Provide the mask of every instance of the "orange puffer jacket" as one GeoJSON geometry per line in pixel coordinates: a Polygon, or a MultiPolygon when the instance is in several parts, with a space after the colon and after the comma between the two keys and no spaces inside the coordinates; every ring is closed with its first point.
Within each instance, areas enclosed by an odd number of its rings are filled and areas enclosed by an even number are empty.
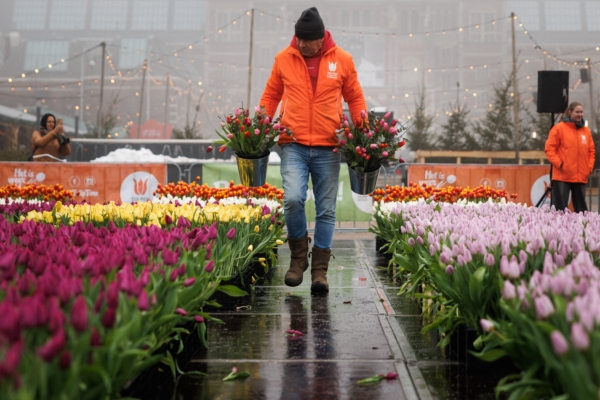
{"type": "Polygon", "coordinates": [[[590,132],[587,127],[576,128],[575,123],[563,121],[553,127],[545,144],[545,154],[553,166],[552,180],[576,183],[587,183],[588,176],[592,172],[595,161],[595,146],[590,132]]]}
{"type": "Polygon", "coordinates": [[[294,140],[298,143],[309,146],[337,146],[335,131],[340,126],[342,111],[342,97],[348,103],[352,121],[361,121],[361,110],[367,111],[366,104],[351,55],[336,46],[325,51],[320,60],[316,93],[314,93],[306,63],[301,53],[295,48],[288,46],[277,55],[263,94],[259,104],[265,107],[267,115],[273,116],[280,102],[282,102],[280,110],[281,124],[292,130],[292,136],[280,135],[279,144],[287,143],[294,140]]]}

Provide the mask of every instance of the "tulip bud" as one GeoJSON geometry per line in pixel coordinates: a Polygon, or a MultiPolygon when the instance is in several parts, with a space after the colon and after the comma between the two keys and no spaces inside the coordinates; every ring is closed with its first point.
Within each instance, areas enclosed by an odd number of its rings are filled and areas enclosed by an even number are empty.
{"type": "Polygon", "coordinates": [[[277,122],[276,124],[273,125],[273,129],[275,130],[279,130],[280,126],[277,122]]]}
{"type": "Polygon", "coordinates": [[[82,332],[86,330],[88,325],[87,310],[87,306],[84,297],[80,296],[75,300],[72,307],[70,315],[71,323],[77,332],[82,332]]]}
{"type": "Polygon", "coordinates": [[[377,144],[372,143],[369,147],[372,149],[376,149],[378,147],[377,144]]]}
{"type": "Polygon", "coordinates": [[[350,132],[347,136],[349,140],[353,140],[353,136],[350,132]]]}
{"type": "Polygon", "coordinates": [[[398,161],[399,163],[403,163],[406,161],[402,158],[399,158],[398,161]]]}
{"type": "Polygon", "coordinates": [[[227,147],[226,145],[222,145],[219,149],[220,154],[221,153],[225,152],[225,151],[227,147]]]}
{"type": "Polygon", "coordinates": [[[494,329],[494,323],[486,319],[480,319],[480,324],[483,330],[488,333],[493,331],[494,329]]]}
{"type": "Polygon", "coordinates": [[[373,136],[373,133],[372,132],[368,132],[367,135],[367,136],[370,140],[373,136]]]}
{"type": "Polygon", "coordinates": [[[391,116],[391,112],[389,111],[384,115],[384,119],[389,119],[391,116]]]}
{"type": "Polygon", "coordinates": [[[346,141],[342,139],[340,141],[339,139],[339,144],[343,146],[346,144],[346,141]]]}
{"type": "Polygon", "coordinates": [[[506,300],[510,300],[515,298],[516,296],[516,288],[509,280],[505,280],[503,284],[503,292],[502,297],[506,300]]]}
{"type": "Polygon", "coordinates": [[[115,309],[113,308],[108,308],[103,315],[101,319],[101,321],[102,325],[106,328],[111,328],[113,327],[115,323],[116,317],[115,309]]]}
{"type": "Polygon", "coordinates": [[[349,128],[349,124],[347,120],[344,120],[343,122],[343,126],[347,128],[348,126],[349,128]]]}
{"type": "Polygon", "coordinates": [[[175,313],[183,316],[187,316],[188,314],[188,312],[182,308],[177,308],[175,311],[175,313]]]}
{"type": "Polygon", "coordinates": [[[382,157],[386,158],[389,155],[387,151],[383,151],[382,153],[382,157]]]}
{"type": "Polygon", "coordinates": [[[241,114],[241,110],[238,108],[236,108],[235,113],[236,117],[237,117],[241,114]]]}
{"type": "Polygon", "coordinates": [[[334,150],[333,151],[334,153],[338,153],[338,151],[339,151],[337,147],[332,149],[334,150]]]}
{"type": "Polygon", "coordinates": [[[396,126],[397,122],[397,121],[398,120],[394,119],[391,124],[392,127],[396,126]]]}
{"type": "Polygon", "coordinates": [[[569,347],[568,343],[562,333],[555,329],[550,336],[554,352],[558,355],[564,355],[569,351],[569,347]]]}
{"type": "Polygon", "coordinates": [[[165,217],[165,221],[166,225],[171,225],[173,221],[173,220],[170,215],[166,214],[165,217]]]}
{"type": "Polygon", "coordinates": [[[264,121],[265,124],[269,124],[271,121],[271,120],[269,116],[267,116],[264,121]]]}
{"type": "Polygon", "coordinates": [[[361,110],[360,115],[362,119],[366,118],[366,114],[364,110],[361,110]]]}
{"type": "Polygon", "coordinates": [[[574,347],[578,350],[583,351],[588,349],[590,344],[589,334],[586,332],[581,323],[574,323],[571,327],[571,337],[574,347]]]}
{"type": "Polygon", "coordinates": [[[204,323],[205,321],[203,317],[199,315],[196,315],[194,318],[194,322],[199,323],[204,323]]]}
{"type": "Polygon", "coordinates": [[[226,123],[222,122],[220,123],[221,127],[224,127],[226,125],[224,124],[226,123]]]}
{"type": "Polygon", "coordinates": [[[451,275],[454,273],[454,267],[451,265],[447,265],[449,266],[446,266],[445,270],[446,274],[451,275]]]}
{"type": "Polygon", "coordinates": [[[195,282],[196,278],[194,277],[189,277],[191,278],[187,278],[184,282],[184,287],[188,287],[193,285],[195,282]]]}
{"type": "Polygon", "coordinates": [[[142,290],[139,295],[137,300],[138,308],[141,311],[147,311],[149,307],[149,301],[147,293],[145,290],[142,290]]]}
{"type": "Polygon", "coordinates": [[[209,273],[213,271],[214,267],[215,264],[213,260],[212,260],[208,262],[205,267],[205,271],[209,273]]]}
{"type": "Polygon", "coordinates": [[[390,128],[388,132],[393,135],[394,135],[398,132],[397,131],[396,129],[392,127],[393,128],[390,128]]]}
{"type": "Polygon", "coordinates": [[[212,152],[213,148],[212,146],[208,146],[206,149],[207,154],[208,153],[212,152]]]}
{"type": "MultiPolygon", "coordinates": [[[[96,327],[92,327],[91,333],[90,346],[95,347],[97,347],[101,345],[101,338],[99,332],[96,327]]],[[[139,305],[139,300],[138,303],[139,305]]]]}
{"type": "Polygon", "coordinates": [[[226,137],[229,139],[231,139],[235,136],[233,134],[229,133],[229,135],[228,133],[226,137]]]}

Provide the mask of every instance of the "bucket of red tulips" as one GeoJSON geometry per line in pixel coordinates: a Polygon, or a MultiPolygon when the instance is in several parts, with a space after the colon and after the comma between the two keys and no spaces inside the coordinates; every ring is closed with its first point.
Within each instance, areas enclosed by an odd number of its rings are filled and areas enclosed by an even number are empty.
{"type": "Polygon", "coordinates": [[[396,151],[405,145],[404,134],[407,128],[395,119],[391,119],[391,112],[386,113],[382,118],[377,117],[373,111],[367,116],[366,111],[361,111],[362,122],[356,125],[352,125],[344,114],[340,126],[336,133],[338,141],[338,147],[334,148],[333,152],[340,152],[345,158],[348,164],[351,189],[355,193],[363,195],[372,193],[375,189],[380,169],[384,161],[394,161],[396,151]]]}

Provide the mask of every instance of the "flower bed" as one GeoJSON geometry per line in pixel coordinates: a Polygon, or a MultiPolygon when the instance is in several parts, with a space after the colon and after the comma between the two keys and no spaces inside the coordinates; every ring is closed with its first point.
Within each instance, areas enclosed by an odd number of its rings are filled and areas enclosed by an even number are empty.
{"type": "Polygon", "coordinates": [[[0,321],[0,398],[65,398],[92,399],[116,396],[127,381],[161,360],[176,374],[176,360],[167,348],[178,348],[192,327],[205,346],[205,320],[220,321],[209,316],[202,308],[220,306],[212,299],[218,290],[230,296],[246,295],[246,291],[226,283],[254,263],[268,269],[268,265],[275,262],[275,250],[282,242],[283,217],[280,202],[271,200],[267,192],[277,191],[266,186],[262,198],[229,198],[223,194],[220,200],[194,198],[187,201],[182,198],[152,203],[95,205],[19,199],[6,199],[0,209],[0,309],[3,317],[0,321]]]}
{"type": "Polygon", "coordinates": [[[492,199],[485,203],[453,204],[422,200],[411,202],[376,203],[373,208],[378,226],[373,229],[386,238],[403,282],[400,292],[429,300],[432,306],[424,311],[431,322],[424,330],[438,329],[442,334],[441,346],[448,344],[452,333],[461,325],[476,329],[478,337],[473,346],[483,350],[479,356],[485,360],[493,360],[508,354],[526,373],[522,376],[510,376],[498,389],[516,393],[515,398],[533,393],[535,398],[566,394],[570,398],[591,398],[591,393],[598,396],[600,370],[596,366],[596,336],[600,337],[596,324],[600,317],[592,297],[599,287],[600,216],[591,213],[579,214],[556,212],[547,208],[537,209],[504,202],[494,203],[492,199]],[[425,286],[424,294],[417,294],[417,289],[425,286]]]}

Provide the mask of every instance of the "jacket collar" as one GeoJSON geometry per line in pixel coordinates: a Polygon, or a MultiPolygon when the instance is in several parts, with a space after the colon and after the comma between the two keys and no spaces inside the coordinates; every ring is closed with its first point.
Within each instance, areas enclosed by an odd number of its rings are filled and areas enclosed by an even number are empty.
{"type": "MultiPolygon", "coordinates": [[[[326,29],[324,39],[320,54],[316,55],[321,56],[327,53],[334,48],[336,44],[330,32],[326,29]]],[[[296,40],[296,36],[293,36],[290,43],[290,47],[296,51],[291,51],[292,53],[296,53],[301,55],[297,46],[296,40]]]]}

